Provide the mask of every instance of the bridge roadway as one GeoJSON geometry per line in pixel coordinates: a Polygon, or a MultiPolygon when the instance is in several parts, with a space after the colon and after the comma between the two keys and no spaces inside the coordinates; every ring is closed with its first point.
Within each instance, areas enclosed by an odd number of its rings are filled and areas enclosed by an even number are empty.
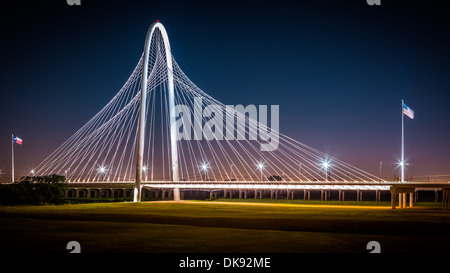
{"type": "MultiPolygon", "coordinates": [[[[339,201],[343,201],[345,191],[356,191],[357,195],[357,201],[362,200],[362,191],[376,191],[376,201],[380,201],[380,191],[390,191],[391,197],[391,206],[393,210],[397,207],[402,208],[412,207],[418,191],[442,191],[442,210],[450,210],[450,182],[394,182],[382,181],[378,182],[366,181],[312,181],[308,182],[284,181],[182,181],[178,182],[162,181],[144,181],[142,184],[143,188],[149,190],[161,190],[164,198],[167,192],[173,196],[174,200],[180,200],[180,190],[206,191],[210,191],[210,198],[217,197],[217,191],[223,191],[224,197],[231,196],[231,190],[239,190],[239,199],[243,194],[246,199],[248,190],[255,190],[255,198],[262,198],[262,191],[270,191],[270,197],[276,199],[279,191],[286,191],[286,195],[288,199],[293,199],[294,195],[294,191],[303,190],[303,196],[305,200],[310,198],[310,191],[315,190],[320,190],[321,194],[321,200],[327,200],[327,192],[333,190],[338,191],[339,195],[339,201]],[[408,193],[409,195],[409,205],[407,206],[408,193]]],[[[134,181],[118,181],[116,182],[67,182],[68,186],[66,190],[66,197],[110,197],[114,197],[117,192],[117,196],[128,197],[132,196],[135,183],[134,181]]]]}

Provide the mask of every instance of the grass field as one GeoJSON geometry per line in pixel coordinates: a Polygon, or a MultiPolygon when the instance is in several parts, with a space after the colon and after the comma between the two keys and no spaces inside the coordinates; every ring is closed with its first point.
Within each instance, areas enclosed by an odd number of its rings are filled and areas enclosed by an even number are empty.
{"type": "Polygon", "coordinates": [[[55,206],[24,206],[0,207],[0,237],[2,245],[1,252],[23,252],[50,253],[67,252],[66,247],[68,241],[79,241],[83,253],[256,253],[365,253],[368,241],[378,241],[384,253],[436,253],[449,252],[450,236],[450,213],[443,212],[438,208],[391,209],[383,203],[361,202],[320,203],[308,201],[269,203],[247,199],[245,203],[234,200],[222,200],[210,202],[190,201],[175,202],[105,203],[78,204],[55,206]]]}

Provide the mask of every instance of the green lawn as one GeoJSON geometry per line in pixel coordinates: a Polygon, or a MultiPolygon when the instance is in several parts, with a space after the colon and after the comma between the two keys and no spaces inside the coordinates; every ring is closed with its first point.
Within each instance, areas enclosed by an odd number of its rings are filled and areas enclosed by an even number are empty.
{"type": "Polygon", "coordinates": [[[367,242],[375,240],[381,243],[382,251],[390,253],[429,252],[450,252],[446,246],[450,243],[450,213],[443,212],[437,208],[420,208],[391,210],[388,206],[382,206],[361,202],[356,206],[350,202],[337,205],[330,202],[321,205],[310,201],[302,204],[291,204],[263,203],[248,199],[247,203],[222,200],[210,202],[190,201],[177,202],[105,203],[78,204],[55,206],[26,206],[0,207],[0,238],[3,252],[66,252],[66,243],[73,240],[80,242],[83,253],[118,252],[160,252],[164,253],[181,252],[212,253],[251,252],[302,253],[320,253],[324,252],[361,253],[367,252],[366,248],[367,242]]]}
{"type": "MultiPolygon", "coordinates": [[[[328,205],[351,206],[375,206],[390,207],[391,205],[390,201],[374,202],[376,201],[341,201],[329,200],[325,201],[315,200],[310,200],[288,199],[254,199],[250,198],[246,199],[236,199],[223,198],[212,201],[215,202],[234,202],[257,203],[264,203],[287,204],[292,204],[315,205],[328,205]]],[[[426,207],[433,208],[438,208],[442,207],[442,202],[416,202],[413,207],[418,207],[422,208],[426,207]]],[[[398,201],[397,204],[398,207],[398,201]]]]}

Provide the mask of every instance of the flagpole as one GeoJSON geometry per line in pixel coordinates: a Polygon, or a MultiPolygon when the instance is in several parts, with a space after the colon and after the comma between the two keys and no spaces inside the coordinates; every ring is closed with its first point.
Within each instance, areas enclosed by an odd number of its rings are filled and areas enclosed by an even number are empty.
{"type": "Polygon", "coordinates": [[[12,183],[14,183],[14,136],[12,133],[12,140],[11,138],[12,148],[12,183]]]}
{"type": "Polygon", "coordinates": [[[402,135],[401,152],[401,182],[404,182],[404,168],[405,164],[404,159],[404,102],[402,98],[402,135]]]}

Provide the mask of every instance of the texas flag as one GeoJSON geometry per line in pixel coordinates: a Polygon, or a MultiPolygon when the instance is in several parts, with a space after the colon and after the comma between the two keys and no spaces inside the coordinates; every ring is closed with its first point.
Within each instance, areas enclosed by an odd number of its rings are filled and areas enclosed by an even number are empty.
{"type": "Polygon", "coordinates": [[[14,136],[13,137],[13,142],[14,142],[18,144],[22,145],[22,139],[18,137],[14,136]]]}
{"type": "Polygon", "coordinates": [[[414,111],[410,108],[408,106],[407,107],[405,103],[403,103],[403,113],[412,119],[414,119],[414,111]]]}

